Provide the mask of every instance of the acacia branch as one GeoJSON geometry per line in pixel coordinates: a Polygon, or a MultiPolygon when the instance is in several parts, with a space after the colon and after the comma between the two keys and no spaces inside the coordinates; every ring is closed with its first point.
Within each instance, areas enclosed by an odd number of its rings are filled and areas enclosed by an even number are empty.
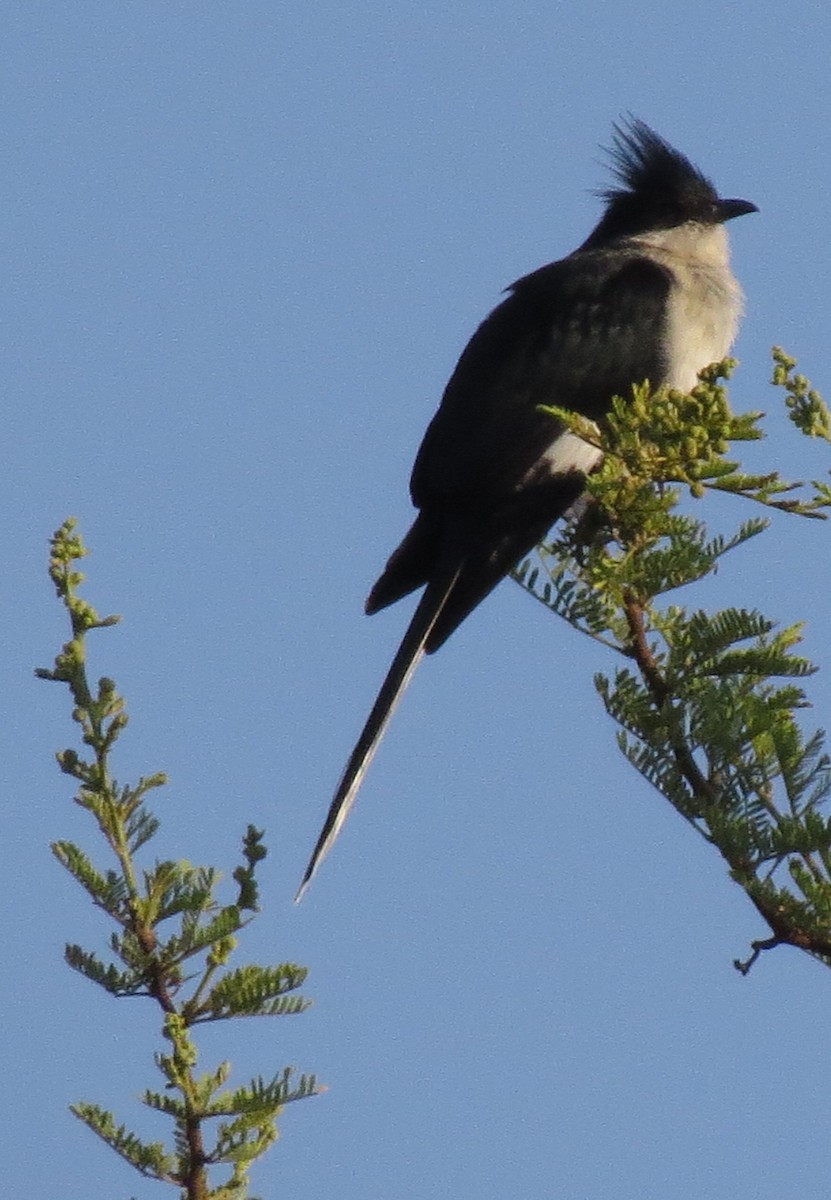
{"type": "MultiPolygon", "coordinates": [[[[743,974],[747,974],[762,951],[783,944],[788,944],[826,959],[831,959],[831,940],[805,928],[781,903],[771,903],[766,896],[758,894],[752,883],[757,881],[752,864],[708,835],[708,839],[714,843],[731,869],[733,876],[742,886],[756,909],[769,926],[774,937],[752,943],[753,954],[744,963],[734,959],[734,965],[743,974]]],[[[672,691],[660,668],[647,636],[647,607],[630,592],[624,595],[623,607],[629,632],[628,654],[635,663],[649,691],[656,710],[665,718],[671,715],[672,691]]],[[[670,742],[679,771],[694,795],[701,803],[705,820],[707,809],[719,806],[719,793],[700,770],[690,748],[676,728],[670,734],[670,742]]]]}

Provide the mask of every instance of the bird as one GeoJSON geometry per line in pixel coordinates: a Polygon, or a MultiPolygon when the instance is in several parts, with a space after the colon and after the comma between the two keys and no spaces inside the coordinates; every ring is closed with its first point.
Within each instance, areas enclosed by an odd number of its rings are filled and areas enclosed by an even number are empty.
{"type": "Polygon", "coordinates": [[[537,269],[505,288],[506,297],[482,322],[461,354],[415,458],[409,489],[418,515],[370,592],[365,611],[371,615],[423,587],[423,593],[340,780],[296,897],[299,901],[342,828],[392,714],[423,656],[435,652],[491,590],[545,537],[552,525],[572,508],[584,490],[586,476],[599,465],[600,452],[540,408],[552,404],[599,421],[608,411],[613,397],[630,395],[634,384],[690,391],[702,369],[724,358],[734,342],[743,308],[743,293],[731,270],[726,222],[759,209],[747,200],[720,197],[710,179],[643,121],[631,115],[615,124],[608,153],[613,183],[598,193],[603,202],[601,218],[584,242],[568,256],[537,269]]]}

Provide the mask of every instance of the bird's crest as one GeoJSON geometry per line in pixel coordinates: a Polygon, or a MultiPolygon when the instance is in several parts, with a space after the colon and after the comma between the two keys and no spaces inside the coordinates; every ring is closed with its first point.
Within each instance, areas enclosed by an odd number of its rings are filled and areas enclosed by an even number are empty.
{"type": "Polygon", "coordinates": [[[604,189],[600,193],[609,204],[636,197],[643,201],[671,198],[682,207],[693,209],[699,205],[711,205],[717,198],[717,192],[710,180],[683,154],[672,146],[641,120],[630,116],[625,122],[614,126],[614,138],[608,153],[614,175],[621,186],[604,189]]]}

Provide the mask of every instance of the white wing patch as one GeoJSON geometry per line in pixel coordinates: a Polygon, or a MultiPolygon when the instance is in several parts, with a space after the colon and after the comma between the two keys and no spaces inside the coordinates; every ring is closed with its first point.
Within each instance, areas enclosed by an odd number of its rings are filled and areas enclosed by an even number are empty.
{"type": "Polygon", "coordinates": [[[587,474],[599,463],[602,457],[602,452],[570,431],[565,431],[555,438],[543,455],[539,465],[545,464],[552,476],[576,472],[587,474]]]}

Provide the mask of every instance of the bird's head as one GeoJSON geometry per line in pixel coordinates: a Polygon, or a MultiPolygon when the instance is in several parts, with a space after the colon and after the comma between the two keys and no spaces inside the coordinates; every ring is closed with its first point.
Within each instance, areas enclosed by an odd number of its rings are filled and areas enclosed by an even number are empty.
{"type": "Polygon", "coordinates": [[[601,191],[606,207],[601,220],[583,247],[593,248],[619,239],[693,223],[709,226],[719,225],[738,216],[757,211],[757,206],[749,201],[720,197],[711,181],[680,152],[674,148],[642,121],[631,117],[626,123],[614,126],[614,138],[609,154],[617,185],[601,191]]]}

